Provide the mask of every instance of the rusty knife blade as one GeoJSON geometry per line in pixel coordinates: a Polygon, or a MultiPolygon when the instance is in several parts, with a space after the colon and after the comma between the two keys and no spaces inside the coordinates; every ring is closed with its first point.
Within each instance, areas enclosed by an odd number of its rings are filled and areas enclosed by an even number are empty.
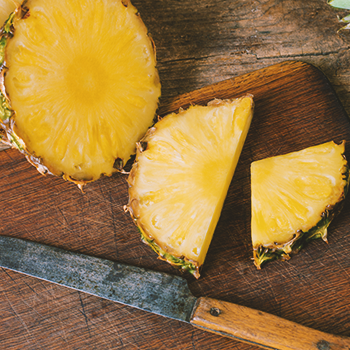
{"type": "Polygon", "coordinates": [[[188,287],[187,281],[183,278],[165,273],[153,271],[138,267],[126,265],[108,260],[76,253],[34,242],[0,235],[0,266],[12,270],[31,276],[58,284],[100,297],[160,315],[182,321],[189,322],[197,298],[193,296],[188,287]]]}

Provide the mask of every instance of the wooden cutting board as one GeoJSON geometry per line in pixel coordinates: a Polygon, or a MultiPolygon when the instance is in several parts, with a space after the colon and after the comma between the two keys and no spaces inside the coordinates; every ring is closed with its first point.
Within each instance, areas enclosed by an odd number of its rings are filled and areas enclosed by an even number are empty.
{"type": "MultiPolygon", "coordinates": [[[[186,274],[192,292],[197,296],[207,296],[262,310],[319,330],[340,335],[350,336],[350,208],[348,199],[341,214],[329,227],[329,245],[320,240],[311,243],[288,262],[272,262],[258,272],[251,261],[252,251],[250,236],[250,163],[259,159],[298,150],[328,141],[350,140],[350,123],[332,88],[322,73],[312,66],[299,62],[289,61],[207,87],[173,99],[160,101],[159,115],[163,115],[191,104],[203,104],[214,98],[233,98],[249,92],[255,96],[255,112],[252,124],[216,230],[199,281],[186,274]]],[[[0,349],[227,349],[252,350],[257,348],[195,329],[189,325],[134,309],[0,268],[0,349]]],[[[156,259],[156,255],[141,242],[136,228],[122,207],[128,200],[126,176],[117,174],[88,185],[83,195],[75,185],[51,176],[43,177],[15,150],[0,151],[0,189],[2,202],[0,234],[23,238],[95,256],[175,274],[181,274],[169,265],[156,259]]],[[[350,145],[346,154],[350,160],[350,145]]]]}

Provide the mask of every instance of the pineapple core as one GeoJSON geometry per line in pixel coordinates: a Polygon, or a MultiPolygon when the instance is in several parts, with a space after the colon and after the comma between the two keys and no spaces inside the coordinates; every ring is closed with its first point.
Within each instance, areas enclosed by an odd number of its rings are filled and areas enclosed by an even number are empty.
{"type": "Polygon", "coordinates": [[[116,158],[124,165],[135,151],[135,144],[145,133],[153,121],[160,94],[160,87],[153,46],[146,29],[136,10],[131,4],[118,0],[62,0],[30,0],[24,4],[29,10],[25,15],[14,20],[14,37],[10,39],[6,49],[6,64],[8,68],[5,78],[5,85],[14,113],[14,134],[24,142],[26,152],[48,168],[50,172],[76,182],[92,181],[98,179],[101,174],[111,175],[114,170],[116,158]]]}
{"type": "MultiPolygon", "coordinates": [[[[344,142],[339,145],[332,142],[323,144],[305,149],[300,151],[256,161],[251,164],[251,183],[252,209],[251,226],[252,242],[254,250],[255,262],[258,268],[265,259],[272,259],[274,254],[287,258],[297,240],[306,240],[312,237],[316,238],[320,237],[326,240],[327,234],[327,228],[333,216],[329,214],[334,206],[344,198],[348,184],[348,178],[347,163],[343,156],[344,150],[344,142]]],[[[300,244],[296,245],[300,249],[300,244]]]]}
{"type": "Polygon", "coordinates": [[[235,169],[250,125],[253,111],[253,99],[248,96],[234,100],[214,100],[206,106],[191,106],[188,110],[175,114],[171,114],[160,120],[148,133],[140,144],[135,163],[129,177],[129,203],[127,207],[137,224],[145,241],[165,260],[184,269],[190,270],[195,276],[199,277],[198,269],[203,263],[217,223],[235,169]]]}

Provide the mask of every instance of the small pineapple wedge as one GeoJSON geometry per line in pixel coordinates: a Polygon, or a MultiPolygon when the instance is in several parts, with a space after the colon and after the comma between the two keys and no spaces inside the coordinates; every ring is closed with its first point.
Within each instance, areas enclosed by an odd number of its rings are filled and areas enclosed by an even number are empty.
{"type": "Polygon", "coordinates": [[[3,77],[0,114],[2,127],[5,131],[5,141],[25,154],[28,160],[43,174],[50,173],[75,183],[80,187],[89,182],[96,180],[102,175],[110,176],[113,172],[121,170],[130,157],[136,150],[135,145],[153,123],[160,93],[160,86],[153,43],[147,34],[147,30],[135,8],[128,0],[27,0],[9,18],[2,29],[1,48],[3,66],[2,73],[3,77]]]}
{"type": "Polygon", "coordinates": [[[251,164],[251,204],[252,208],[251,227],[254,263],[258,269],[266,262],[277,258],[285,260],[290,258],[290,253],[297,253],[305,243],[313,239],[321,238],[327,242],[327,229],[334,216],[341,210],[349,185],[349,168],[344,156],[345,140],[340,144],[330,142],[288,154],[259,160],[251,164]]]}
{"type": "Polygon", "coordinates": [[[17,2],[19,1],[9,0],[0,0],[0,25],[2,26],[8,18],[11,13],[14,12],[17,6],[17,2]]]}
{"type": "Polygon", "coordinates": [[[143,140],[139,143],[135,161],[128,179],[129,187],[129,203],[125,208],[131,215],[139,229],[142,240],[158,254],[159,258],[193,274],[197,279],[200,275],[199,269],[203,263],[223,206],[224,201],[249,128],[253,113],[253,100],[250,95],[235,100],[214,100],[206,106],[192,106],[187,110],[182,110],[177,114],[173,113],[163,118],[149,130],[143,140]]]}

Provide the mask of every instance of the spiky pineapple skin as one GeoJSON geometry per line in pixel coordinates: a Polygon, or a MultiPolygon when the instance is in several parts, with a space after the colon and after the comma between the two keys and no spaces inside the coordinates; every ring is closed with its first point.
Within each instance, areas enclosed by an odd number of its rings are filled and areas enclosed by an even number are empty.
{"type": "MultiPolygon", "coordinates": [[[[343,178],[345,181],[345,185],[337,203],[332,206],[327,206],[322,214],[318,223],[308,231],[304,232],[301,230],[296,230],[292,239],[288,243],[266,246],[260,245],[253,248],[253,258],[254,264],[259,270],[267,262],[279,259],[282,260],[289,260],[292,254],[296,254],[310,241],[320,238],[326,242],[327,242],[327,230],[332,221],[341,211],[344,205],[345,199],[349,189],[350,181],[350,174],[349,165],[345,164],[342,170],[343,178]]],[[[343,154],[344,160],[346,156],[343,154]]]]}
{"type": "MultiPolygon", "coordinates": [[[[51,167],[43,161],[43,159],[30,152],[27,148],[24,140],[18,136],[14,130],[14,120],[15,112],[11,107],[11,102],[6,92],[4,81],[4,76],[7,70],[6,63],[6,48],[9,41],[14,35],[14,28],[13,23],[16,18],[24,18],[29,14],[29,10],[26,6],[28,0],[24,0],[8,18],[1,29],[0,34],[0,128],[0,138],[1,142],[11,147],[16,149],[26,157],[27,161],[35,167],[40,174],[45,175],[51,175],[63,178],[66,181],[74,182],[80,189],[83,193],[83,187],[88,183],[95,181],[97,179],[76,179],[68,175],[63,172],[51,167]]],[[[124,166],[128,159],[117,158],[114,163],[113,172],[118,172],[125,173],[124,166]]],[[[152,53],[156,58],[156,50],[154,42],[148,33],[145,25],[135,9],[135,15],[142,25],[147,36],[151,43],[153,51],[152,53]]],[[[133,6],[129,0],[125,1],[125,6],[133,6]]],[[[111,176],[113,174],[104,174],[103,175],[111,176]]],[[[124,4],[123,0],[120,1],[124,4]]]]}
{"type": "Polygon", "coordinates": [[[138,226],[138,230],[139,230],[142,242],[146,244],[157,254],[159,259],[167,262],[173,266],[182,270],[188,272],[194,276],[194,277],[199,278],[199,267],[195,263],[190,260],[185,258],[179,258],[163,250],[157,243],[154,239],[148,238],[146,234],[142,230],[140,226],[138,226]]]}

